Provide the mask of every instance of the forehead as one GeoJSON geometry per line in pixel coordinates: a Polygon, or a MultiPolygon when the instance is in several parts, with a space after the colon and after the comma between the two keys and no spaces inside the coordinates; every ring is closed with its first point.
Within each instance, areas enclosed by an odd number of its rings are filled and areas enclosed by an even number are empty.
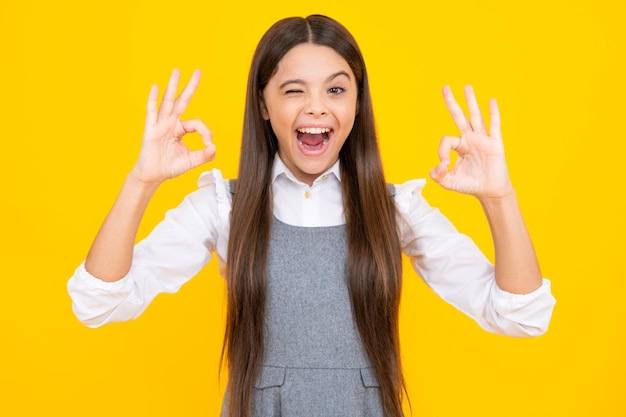
{"type": "Polygon", "coordinates": [[[273,79],[293,78],[314,80],[319,79],[326,79],[328,75],[343,71],[347,73],[352,81],[354,81],[354,75],[347,61],[333,49],[326,46],[309,43],[303,43],[294,47],[285,54],[278,64],[273,79]]]}

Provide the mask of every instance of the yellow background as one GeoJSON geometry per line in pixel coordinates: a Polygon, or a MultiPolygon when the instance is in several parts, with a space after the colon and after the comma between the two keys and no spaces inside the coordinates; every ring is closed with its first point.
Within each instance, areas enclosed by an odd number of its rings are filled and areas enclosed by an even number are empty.
{"type": "MultiPolygon", "coordinates": [[[[78,323],[71,313],[65,283],[84,256],[139,150],[146,97],[152,82],[163,87],[173,66],[180,67],[186,80],[194,68],[203,69],[203,80],[186,117],[200,117],[212,128],[219,155],[214,164],[228,177],[236,176],[246,74],[252,53],[261,34],[276,20],[290,15],[329,14],[345,24],[357,38],[367,60],[387,178],[394,183],[425,175],[437,161],[436,148],[441,135],[457,133],[440,96],[441,85],[450,84],[458,95],[465,83],[473,83],[484,109],[489,97],[499,98],[509,166],[546,276],[550,278],[558,301],[549,332],[541,338],[520,340],[491,335],[432,294],[412,271],[407,272],[401,319],[404,363],[415,416],[626,416],[626,287],[624,273],[624,164],[626,4],[622,1],[578,0],[506,2],[499,0],[405,1],[345,1],[303,5],[299,2],[149,1],[106,1],[4,2],[0,9],[0,167],[1,173],[0,416],[60,415],[65,416],[217,416],[223,383],[217,377],[224,311],[223,285],[213,262],[177,294],[160,296],[139,320],[91,330],[78,323]]],[[[488,228],[476,200],[446,192],[430,181],[425,196],[492,257],[488,228]]],[[[196,185],[199,169],[164,185],[152,202],[140,232],[143,236],[196,185]]]]}

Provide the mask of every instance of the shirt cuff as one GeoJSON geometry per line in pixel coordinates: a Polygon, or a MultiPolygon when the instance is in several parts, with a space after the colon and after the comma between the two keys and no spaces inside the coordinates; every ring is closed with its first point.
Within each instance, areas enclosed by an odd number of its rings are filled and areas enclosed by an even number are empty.
{"type": "Polygon", "coordinates": [[[68,282],[68,290],[72,291],[76,290],[83,291],[113,293],[125,293],[129,292],[132,285],[132,280],[130,273],[119,280],[110,282],[99,279],[88,272],[84,265],[84,260],[76,270],[74,275],[68,282]]]}
{"type": "Polygon", "coordinates": [[[501,289],[495,284],[492,301],[494,310],[498,313],[496,317],[494,326],[506,329],[505,334],[520,337],[538,336],[544,334],[548,329],[549,324],[551,320],[552,312],[556,301],[551,292],[551,282],[544,278],[540,287],[532,292],[525,294],[517,294],[508,292],[501,289]]]}
{"type": "Polygon", "coordinates": [[[117,281],[111,282],[106,282],[99,279],[90,274],[85,268],[83,262],[76,270],[74,274],[67,282],[67,289],[72,301],[72,310],[79,321],[89,327],[97,327],[110,321],[109,318],[111,314],[121,302],[131,294],[134,284],[134,280],[130,274],[117,281]]]}

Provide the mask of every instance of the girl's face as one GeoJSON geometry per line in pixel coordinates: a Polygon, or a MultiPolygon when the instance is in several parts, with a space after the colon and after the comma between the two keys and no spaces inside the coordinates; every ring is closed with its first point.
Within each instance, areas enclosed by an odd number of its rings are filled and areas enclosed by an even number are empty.
{"type": "Polygon", "coordinates": [[[311,185],[316,178],[336,162],[341,149],[354,124],[358,96],[355,77],[348,63],[330,47],[307,43],[303,43],[292,48],[280,61],[274,74],[263,91],[263,117],[269,121],[278,140],[279,156],[285,164],[300,181],[311,185]]]}

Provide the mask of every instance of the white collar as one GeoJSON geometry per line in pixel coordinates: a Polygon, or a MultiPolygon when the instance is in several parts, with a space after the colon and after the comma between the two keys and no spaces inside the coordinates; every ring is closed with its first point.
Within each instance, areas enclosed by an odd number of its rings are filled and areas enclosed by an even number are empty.
{"type": "MultiPolygon", "coordinates": [[[[279,176],[283,176],[294,182],[301,184],[305,184],[302,181],[298,180],[295,176],[284,163],[279,156],[278,153],[276,153],[273,164],[272,171],[272,184],[279,176]]],[[[324,177],[327,176],[332,175],[337,178],[340,183],[341,177],[339,165],[339,159],[333,165],[320,175],[316,179],[313,184],[314,185],[324,177]]]]}

